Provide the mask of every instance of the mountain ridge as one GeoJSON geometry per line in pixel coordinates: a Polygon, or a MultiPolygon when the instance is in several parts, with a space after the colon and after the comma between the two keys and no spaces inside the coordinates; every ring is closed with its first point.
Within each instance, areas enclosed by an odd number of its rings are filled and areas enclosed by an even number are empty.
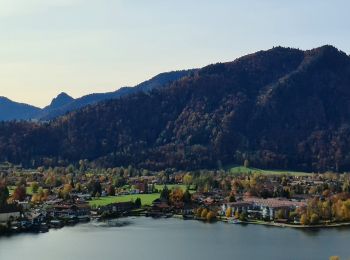
{"type": "Polygon", "coordinates": [[[1,96],[0,99],[0,121],[3,120],[13,120],[11,119],[15,118],[18,120],[25,120],[37,114],[40,110],[40,108],[30,105],[13,101],[6,97],[1,96]]]}
{"type": "MultiPolygon", "coordinates": [[[[7,110],[4,105],[3,108],[0,112],[0,121],[21,120],[37,120],[48,121],[72,111],[77,110],[86,106],[94,104],[104,100],[119,98],[123,96],[128,95],[142,91],[150,91],[154,88],[166,87],[171,82],[189,74],[197,69],[190,69],[188,70],[173,71],[161,73],[133,87],[121,87],[115,91],[102,93],[93,93],[74,99],[66,93],[62,92],[55,97],[51,102],[51,103],[42,109],[26,104],[13,101],[6,98],[7,106],[7,110]],[[9,103],[11,103],[11,107],[9,107],[9,103]]],[[[0,110],[1,108],[1,102],[0,104],[0,110]]]]}

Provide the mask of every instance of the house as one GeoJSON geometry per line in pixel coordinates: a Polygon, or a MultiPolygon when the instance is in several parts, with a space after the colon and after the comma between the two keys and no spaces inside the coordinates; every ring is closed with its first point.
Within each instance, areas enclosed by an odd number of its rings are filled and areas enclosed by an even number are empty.
{"type": "Polygon", "coordinates": [[[221,215],[225,215],[228,208],[231,208],[231,217],[233,217],[235,212],[242,213],[247,213],[248,211],[253,209],[253,203],[241,201],[237,201],[239,202],[224,203],[221,207],[221,215]]]}
{"type": "Polygon", "coordinates": [[[192,215],[194,213],[194,209],[192,205],[186,204],[184,204],[182,208],[180,213],[183,215],[192,215]]]}
{"type": "Polygon", "coordinates": [[[288,218],[289,213],[297,208],[306,206],[305,202],[286,200],[288,199],[275,198],[271,198],[265,199],[254,197],[245,197],[242,201],[227,203],[222,204],[221,209],[221,215],[225,215],[227,209],[230,208],[232,209],[232,217],[235,212],[242,213],[247,213],[249,218],[258,219],[275,220],[277,217],[277,212],[281,212],[283,214],[283,218],[288,218]]]}
{"type": "MultiPolygon", "coordinates": [[[[282,198],[269,198],[265,199],[253,197],[248,197],[243,199],[246,202],[252,203],[256,209],[260,210],[261,217],[264,219],[274,220],[278,217],[276,215],[279,210],[282,213],[284,218],[288,218],[288,216],[289,212],[293,211],[298,208],[307,206],[306,205],[306,203],[302,201],[293,201],[282,198]]],[[[249,215],[249,210],[248,213],[249,215]]]]}
{"type": "Polygon", "coordinates": [[[13,221],[19,219],[21,215],[21,211],[19,207],[16,205],[8,205],[1,208],[0,209],[0,223],[5,223],[9,221],[13,221]]]}
{"type": "Polygon", "coordinates": [[[161,199],[157,199],[153,201],[152,206],[148,213],[150,214],[148,215],[155,217],[163,215],[169,213],[171,210],[171,208],[166,200],[161,199]]]}
{"type": "Polygon", "coordinates": [[[77,194],[74,194],[70,195],[74,198],[79,199],[77,200],[84,201],[91,200],[92,197],[91,194],[75,193],[77,194]]]}
{"type": "Polygon", "coordinates": [[[131,210],[135,208],[135,206],[133,202],[121,202],[117,203],[114,203],[101,207],[99,210],[100,213],[115,214],[122,214],[130,212],[131,210]]]}
{"type": "Polygon", "coordinates": [[[28,211],[30,208],[31,207],[29,202],[27,201],[20,201],[22,202],[18,202],[17,205],[19,205],[22,210],[23,208],[23,211],[28,211]]]}
{"type": "Polygon", "coordinates": [[[48,209],[48,214],[55,218],[68,219],[74,219],[74,218],[78,219],[83,218],[87,218],[90,214],[90,206],[86,203],[79,203],[75,204],[67,203],[63,204],[59,203],[61,204],[55,204],[49,211],[48,209]]]}

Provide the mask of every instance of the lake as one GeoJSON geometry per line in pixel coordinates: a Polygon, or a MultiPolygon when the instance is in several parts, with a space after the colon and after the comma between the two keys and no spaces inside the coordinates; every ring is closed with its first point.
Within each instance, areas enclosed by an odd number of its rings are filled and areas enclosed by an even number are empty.
{"type": "Polygon", "coordinates": [[[350,228],[344,228],[313,230],[299,230],[288,228],[269,227],[257,225],[236,225],[219,222],[214,224],[209,224],[196,221],[186,221],[172,218],[166,219],[155,219],[143,217],[116,220],[110,225],[92,222],[50,231],[43,234],[21,234],[8,237],[0,237],[0,260],[39,260],[43,259],[56,260],[113,260],[117,259],[132,260],[136,259],[153,260],[190,260],[197,259],[202,260],[225,259],[308,259],[327,259],[332,255],[338,255],[345,259],[350,259],[350,228]]]}

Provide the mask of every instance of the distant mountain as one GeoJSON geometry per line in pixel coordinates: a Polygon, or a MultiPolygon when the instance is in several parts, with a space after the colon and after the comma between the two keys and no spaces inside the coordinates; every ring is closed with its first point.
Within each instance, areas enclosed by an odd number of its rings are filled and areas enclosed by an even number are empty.
{"type": "Polygon", "coordinates": [[[246,158],[252,167],[263,168],[288,169],[308,171],[350,171],[350,57],[332,46],[324,46],[310,51],[279,47],[245,56],[232,62],[210,65],[174,82],[166,88],[156,89],[146,93],[142,92],[122,98],[101,102],[70,113],[51,122],[43,124],[24,122],[12,122],[0,124],[0,161],[6,160],[31,166],[45,165],[49,166],[74,164],[83,159],[87,159],[95,166],[111,167],[132,165],[143,168],[156,169],[176,168],[183,169],[215,168],[228,164],[242,164],[246,158]]]}
{"type": "Polygon", "coordinates": [[[191,70],[172,71],[170,72],[162,73],[134,87],[123,87],[113,92],[101,93],[95,93],[83,96],[79,98],[75,99],[64,92],[60,93],[57,97],[52,100],[51,104],[42,109],[29,105],[14,102],[4,97],[0,97],[0,121],[20,120],[28,120],[33,119],[46,121],[50,120],[74,110],[106,100],[123,97],[124,96],[141,92],[148,92],[153,89],[166,87],[173,82],[183,77],[187,76],[196,71],[195,68],[191,70]]]}
{"type": "Polygon", "coordinates": [[[40,112],[40,108],[35,107],[30,105],[15,102],[5,97],[0,97],[0,121],[15,120],[27,120],[32,118],[40,112]]]}
{"type": "MultiPolygon", "coordinates": [[[[119,98],[127,95],[134,94],[140,92],[147,92],[153,89],[165,87],[171,83],[194,72],[196,70],[184,70],[180,71],[174,71],[170,72],[162,73],[134,87],[123,87],[113,92],[101,93],[97,93],[91,94],[75,99],[70,97],[65,99],[65,100],[69,101],[53,107],[52,104],[44,109],[38,116],[37,114],[37,119],[45,120],[49,120],[65,114],[68,112],[76,110],[89,105],[97,103],[101,101],[110,99],[119,98]]],[[[59,98],[60,96],[56,97],[59,98]]]]}
{"type": "Polygon", "coordinates": [[[54,110],[67,105],[74,101],[74,98],[73,98],[67,94],[63,92],[57,96],[57,97],[53,99],[50,105],[44,108],[44,110],[54,110]]]}

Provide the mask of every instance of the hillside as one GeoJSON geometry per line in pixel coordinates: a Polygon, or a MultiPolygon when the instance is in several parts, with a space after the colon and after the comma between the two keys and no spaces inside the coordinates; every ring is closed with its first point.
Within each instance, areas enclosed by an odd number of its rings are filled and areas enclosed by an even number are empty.
{"type": "Polygon", "coordinates": [[[245,56],[232,62],[215,64],[203,68],[191,75],[175,82],[167,88],[153,91],[149,93],[139,93],[119,99],[103,102],[69,114],[50,123],[43,125],[24,123],[3,123],[0,127],[0,159],[26,163],[57,165],[87,159],[96,165],[109,166],[131,164],[140,167],[163,169],[169,167],[188,169],[205,168],[213,168],[227,164],[241,164],[245,158],[249,159],[251,167],[291,169],[303,171],[350,170],[350,58],[344,53],[331,46],[325,46],[308,51],[279,47],[245,56]]]}

